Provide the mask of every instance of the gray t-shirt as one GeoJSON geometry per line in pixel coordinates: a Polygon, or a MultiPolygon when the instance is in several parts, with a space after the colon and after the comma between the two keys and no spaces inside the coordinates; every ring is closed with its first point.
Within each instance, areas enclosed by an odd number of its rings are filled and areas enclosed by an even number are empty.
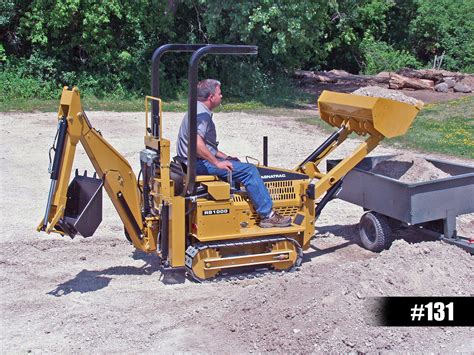
{"type": "MultiPolygon", "coordinates": [[[[211,154],[216,155],[218,148],[217,135],[215,126],[212,120],[212,113],[203,103],[198,101],[197,104],[197,133],[204,141],[211,154]]],[[[179,130],[177,142],[177,155],[182,158],[187,159],[187,154],[189,131],[188,117],[187,113],[184,117],[179,130]]]]}

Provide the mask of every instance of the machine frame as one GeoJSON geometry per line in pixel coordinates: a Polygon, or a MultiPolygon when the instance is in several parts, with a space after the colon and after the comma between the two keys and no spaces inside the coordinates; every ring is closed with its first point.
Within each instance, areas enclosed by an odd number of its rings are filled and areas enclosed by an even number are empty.
{"type": "Polygon", "coordinates": [[[315,231],[315,222],[324,207],[340,189],[342,178],[385,138],[404,134],[421,108],[390,100],[324,91],[318,101],[321,118],[338,130],[294,169],[283,169],[261,165],[257,166],[273,200],[275,211],[292,218],[292,226],[284,228],[262,228],[258,226],[259,219],[244,189],[235,189],[230,182],[221,181],[215,176],[196,176],[197,106],[197,87],[199,60],[207,54],[241,55],[256,55],[258,50],[256,46],[167,44],[156,49],[152,58],[151,96],[145,97],[145,149],[140,152],[142,179],[137,178],[125,158],[111,146],[91,124],[82,108],[78,89],[63,88],[58,114],[59,122],[54,161],[51,173],[51,184],[45,215],[37,229],[49,233],[54,232],[73,237],[77,234],[92,235],[98,225],[96,217],[92,228],[83,228],[99,206],[99,199],[95,197],[78,203],[87,185],[104,186],[124,224],[125,236],[136,248],[148,253],[155,252],[159,255],[164,269],[184,269],[197,280],[208,279],[227,269],[265,265],[278,270],[286,270],[301,264],[303,250],[307,249],[315,231]],[[192,53],[189,63],[188,121],[190,130],[186,170],[178,161],[171,160],[170,141],[162,136],[162,103],[160,98],[159,67],[161,57],[168,52],[192,53]],[[369,136],[352,153],[326,173],[321,172],[318,166],[324,158],[345,141],[352,132],[369,136]],[[75,177],[68,187],[76,146],[80,141],[100,178],[88,177],[75,177]],[[151,106],[151,127],[148,121],[149,102],[151,106]],[[67,208],[74,203],[76,208],[67,208]]]}

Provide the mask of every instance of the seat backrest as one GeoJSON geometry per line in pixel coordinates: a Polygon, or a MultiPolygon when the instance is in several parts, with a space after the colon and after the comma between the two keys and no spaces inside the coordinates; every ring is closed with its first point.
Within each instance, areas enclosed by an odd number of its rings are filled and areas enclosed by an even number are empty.
{"type": "Polygon", "coordinates": [[[171,160],[170,165],[170,177],[171,179],[174,183],[174,191],[175,195],[179,195],[183,192],[184,186],[184,178],[187,174],[184,172],[181,164],[171,160]]]}
{"type": "Polygon", "coordinates": [[[173,161],[181,166],[181,169],[185,175],[187,174],[187,170],[186,159],[182,157],[178,156],[174,156],[176,157],[173,157],[173,161]]]}
{"type": "MultiPolygon", "coordinates": [[[[170,164],[170,167],[171,171],[183,177],[187,174],[187,170],[186,159],[178,156],[175,156],[170,164]]],[[[213,175],[197,175],[196,177],[196,181],[197,183],[213,181],[218,181],[219,179],[217,176],[213,175]]]]}

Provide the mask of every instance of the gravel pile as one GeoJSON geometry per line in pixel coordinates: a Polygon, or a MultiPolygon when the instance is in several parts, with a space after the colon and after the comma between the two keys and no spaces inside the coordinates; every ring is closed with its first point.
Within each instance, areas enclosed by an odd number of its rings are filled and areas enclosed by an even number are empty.
{"type": "Polygon", "coordinates": [[[386,296],[468,296],[474,292],[474,285],[465,285],[474,271],[472,256],[457,247],[438,242],[424,242],[414,245],[398,239],[391,248],[369,261],[359,261],[347,264],[327,274],[316,268],[310,273],[303,276],[301,272],[279,277],[246,290],[245,297],[240,297],[238,302],[231,302],[232,311],[221,317],[233,336],[240,336],[255,347],[257,352],[299,353],[321,352],[362,353],[394,350],[416,352],[426,352],[434,346],[444,347],[450,335],[444,328],[420,328],[413,332],[409,329],[379,327],[373,326],[376,315],[373,305],[373,297],[386,296]],[[450,262],[450,268],[440,261],[450,262]]]}
{"type": "Polygon", "coordinates": [[[420,102],[417,99],[407,96],[399,92],[375,86],[369,86],[367,87],[363,87],[356,90],[351,94],[364,96],[385,98],[414,105],[416,105],[420,102]]]}
{"type": "Polygon", "coordinates": [[[428,161],[424,159],[411,154],[402,154],[378,163],[371,171],[376,174],[385,176],[396,179],[402,182],[409,183],[415,183],[440,179],[450,177],[451,175],[441,170],[428,161]]]}

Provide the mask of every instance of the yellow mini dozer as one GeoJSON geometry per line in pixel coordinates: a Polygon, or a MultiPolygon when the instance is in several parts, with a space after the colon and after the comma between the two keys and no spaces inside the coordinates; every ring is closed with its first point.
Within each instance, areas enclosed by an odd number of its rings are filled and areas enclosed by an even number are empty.
{"type": "Polygon", "coordinates": [[[229,181],[221,181],[215,176],[196,176],[196,103],[197,69],[200,58],[207,54],[257,54],[257,47],[226,45],[190,45],[170,44],[158,48],[153,55],[152,96],[146,97],[145,147],[140,153],[141,173],[142,179],[137,179],[129,164],[91,124],[82,108],[78,88],[64,88],[58,112],[59,121],[54,160],[51,171],[51,185],[45,214],[37,230],[74,237],[77,233],[87,237],[93,235],[101,220],[101,191],[103,185],[124,224],[125,236],[138,250],[159,255],[164,270],[184,270],[195,279],[200,281],[211,278],[228,269],[263,266],[279,270],[289,270],[301,264],[302,256],[315,232],[315,223],[323,208],[340,189],[343,177],[385,138],[404,135],[421,107],[385,99],[324,91],[318,101],[321,118],[338,129],[327,140],[294,169],[283,169],[258,164],[257,168],[272,198],[275,211],[292,218],[292,226],[284,228],[259,228],[259,218],[244,188],[229,181]],[[170,157],[170,140],[162,136],[162,105],[159,96],[159,64],[162,54],[169,52],[192,52],[189,68],[189,93],[188,116],[190,130],[187,167],[170,157]],[[318,167],[321,161],[353,132],[368,137],[358,148],[330,171],[322,173],[318,167]],[[76,176],[68,187],[77,142],[82,144],[92,163],[98,177],[76,176]],[[147,119],[149,102],[151,106],[151,120],[147,119]]]}

